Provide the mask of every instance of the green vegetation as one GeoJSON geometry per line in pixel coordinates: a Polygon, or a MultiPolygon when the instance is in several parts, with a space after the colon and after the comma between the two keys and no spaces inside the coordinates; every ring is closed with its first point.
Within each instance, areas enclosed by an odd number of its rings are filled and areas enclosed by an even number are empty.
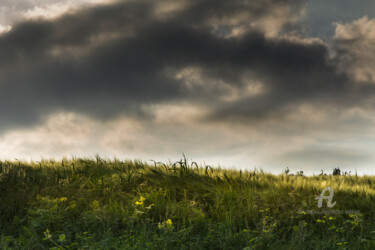
{"type": "Polygon", "coordinates": [[[108,160],[97,157],[93,159],[75,159],[59,162],[48,160],[37,162],[0,162],[0,249],[7,249],[219,249],[373,249],[375,245],[375,176],[325,175],[308,177],[301,175],[292,176],[288,174],[273,175],[258,171],[253,172],[218,169],[186,162],[186,159],[174,164],[157,163],[149,165],[139,161],[108,160]],[[336,203],[335,208],[327,208],[326,203],[319,210],[316,198],[325,187],[333,187],[335,193],[333,199],[336,203]],[[310,214],[311,209],[322,214],[310,214]]]}

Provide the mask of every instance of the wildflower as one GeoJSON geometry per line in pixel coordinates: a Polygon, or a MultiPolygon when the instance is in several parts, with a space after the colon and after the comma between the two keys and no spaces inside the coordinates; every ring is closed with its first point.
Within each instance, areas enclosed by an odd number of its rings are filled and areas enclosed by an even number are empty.
{"type": "Polygon", "coordinates": [[[168,219],[166,222],[167,229],[168,228],[172,228],[172,223],[171,219],[168,219]]]}
{"type": "Polygon", "coordinates": [[[67,197],[62,197],[58,200],[61,202],[63,202],[67,200],[67,197]]]}
{"type": "Polygon", "coordinates": [[[161,229],[172,229],[172,226],[173,224],[171,219],[168,219],[168,220],[161,223],[159,221],[158,226],[158,228],[161,229]]]}
{"type": "Polygon", "coordinates": [[[136,201],[135,204],[138,205],[142,205],[145,199],[142,195],[139,200],[140,201],[136,201]]]}

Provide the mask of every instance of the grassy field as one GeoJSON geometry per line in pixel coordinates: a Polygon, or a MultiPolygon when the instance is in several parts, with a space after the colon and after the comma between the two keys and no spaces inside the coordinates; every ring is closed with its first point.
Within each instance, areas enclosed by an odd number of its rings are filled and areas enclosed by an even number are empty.
{"type": "Polygon", "coordinates": [[[337,175],[306,176],[285,174],[273,175],[258,171],[245,172],[213,168],[190,163],[184,159],[179,162],[167,164],[158,163],[148,164],[138,161],[105,160],[98,157],[91,159],[77,159],[58,161],[46,160],[39,162],[0,162],[0,249],[7,249],[210,249],[375,249],[375,176],[337,175]],[[324,201],[322,208],[318,208],[316,198],[326,186],[335,190],[333,200],[337,204],[329,209],[324,201]]]}

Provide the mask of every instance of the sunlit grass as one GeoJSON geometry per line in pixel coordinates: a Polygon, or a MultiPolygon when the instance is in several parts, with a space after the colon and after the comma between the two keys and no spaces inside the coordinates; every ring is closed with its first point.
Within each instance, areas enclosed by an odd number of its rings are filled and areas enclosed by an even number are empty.
{"type": "Polygon", "coordinates": [[[375,247],[375,229],[374,225],[375,203],[375,177],[350,175],[293,176],[286,174],[274,175],[259,171],[239,171],[198,165],[194,162],[188,162],[185,158],[178,162],[168,164],[153,162],[109,160],[97,157],[92,159],[66,159],[62,161],[46,160],[39,162],[0,162],[0,220],[1,232],[0,245],[2,249],[47,249],[52,248],[63,249],[102,248],[169,249],[173,248],[224,249],[239,249],[243,248],[258,249],[316,249],[371,248],[375,247]],[[334,187],[336,206],[332,209],[344,212],[340,214],[309,214],[309,211],[327,210],[327,206],[319,210],[315,197],[319,195],[324,187],[334,187]]]}

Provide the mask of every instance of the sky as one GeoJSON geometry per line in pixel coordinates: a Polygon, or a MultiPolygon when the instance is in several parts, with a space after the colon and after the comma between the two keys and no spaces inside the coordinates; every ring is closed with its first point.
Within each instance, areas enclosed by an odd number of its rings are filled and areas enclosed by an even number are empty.
{"type": "Polygon", "coordinates": [[[38,160],[42,158],[93,157],[97,154],[109,158],[153,160],[166,162],[179,160],[183,153],[189,158],[200,163],[223,167],[251,170],[255,168],[274,173],[282,173],[287,166],[292,172],[303,170],[306,174],[329,172],[336,167],[361,174],[375,174],[375,108],[375,2],[371,0],[177,0],[0,0],[0,159],[38,160]]]}

